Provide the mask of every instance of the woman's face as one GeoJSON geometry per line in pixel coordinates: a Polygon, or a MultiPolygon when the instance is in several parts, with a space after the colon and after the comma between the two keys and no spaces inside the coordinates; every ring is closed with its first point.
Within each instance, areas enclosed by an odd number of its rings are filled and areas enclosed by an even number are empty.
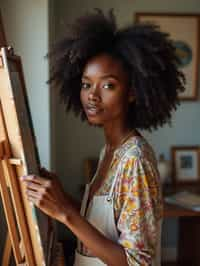
{"type": "Polygon", "coordinates": [[[89,123],[96,125],[103,126],[111,122],[122,123],[126,121],[126,115],[128,106],[130,99],[132,100],[133,98],[128,87],[128,77],[122,64],[120,61],[107,54],[103,54],[96,56],[89,60],[84,69],[82,77],[82,83],[80,95],[81,101],[85,112],[88,119],[89,123]]]}

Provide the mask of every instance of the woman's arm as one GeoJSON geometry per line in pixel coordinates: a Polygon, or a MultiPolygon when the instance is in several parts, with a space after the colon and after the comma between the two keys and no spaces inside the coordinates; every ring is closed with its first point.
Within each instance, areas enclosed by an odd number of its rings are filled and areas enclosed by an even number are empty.
{"type": "Polygon", "coordinates": [[[63,220],[63,222],[76,236],[81,242],[83,242],[86,247],[91,251],[94,256],[100,258],[106,265],[113,266],[128,266],[127,262],[125,252],[122,246],[118,244],[107,238],[101,233],[84,218],[77,213],[72,211],[71,213],[66,211],[66,215],[63,220]]]}
{"type": "Polygon", "coordinates": [[[53,178],[51,180],[37,176],[32,175],[23,177],[22,176],[22,180],[25,185],[27,196],[30,201],[49,216],[65,224],[76,236],[79,240],[83,242],[86,247],[97,257],[101,259],[104,263],[110,266],[128,266],[127,262],[125,252],[122,246],[112,241],[107,238],[94,227],[84,218],[80,215],[78,209],[74,207],[74,206],[70,199],[63,190],[60,184],[57,179],[53,178]]]}

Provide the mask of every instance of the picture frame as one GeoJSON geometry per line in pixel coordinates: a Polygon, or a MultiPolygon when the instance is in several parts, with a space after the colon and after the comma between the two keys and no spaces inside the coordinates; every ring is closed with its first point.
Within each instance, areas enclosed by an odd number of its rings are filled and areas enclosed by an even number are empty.
{"type": "Polygon", "coordinates": [[[195,184],[200,184],[200,147],[198,146],[172,146],[171,149],[171,155],[172,177],[172,181],[174,185],[195,184]]]}
{"type": "Polygon", "coordinates": [[[173,41],[176,49],[177,56],[179,57],[180,61],[179,67],[185,76],[186,80],[186,88],[184,92],[179,93],[178,98],[182,101],[198,101],[198,67],[200,62],[199,55],[199,49],[200,27],[200,14],[184,13],[178,14],[180,13],[135,13],[135,22],[147,22],[155,24],[160,26],[161,31],[169,33],[170,37],[173,41]]]}

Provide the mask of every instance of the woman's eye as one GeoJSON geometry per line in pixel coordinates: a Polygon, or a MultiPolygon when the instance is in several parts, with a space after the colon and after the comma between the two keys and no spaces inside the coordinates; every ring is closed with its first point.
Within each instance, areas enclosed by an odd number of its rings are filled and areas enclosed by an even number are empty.
{"type": "Polygon", "coordinates": [[[90,88],[90,84],[85,82],[82,82],[81,84],[81,88],[84,89],[89,89],[90,88]]]}
{"type": "Polygon", "coordinates": [[[114,84],[112,83],[107,83],[103,85],[103,88],[108,89],[113,89],[114,88],[114,84]]]}

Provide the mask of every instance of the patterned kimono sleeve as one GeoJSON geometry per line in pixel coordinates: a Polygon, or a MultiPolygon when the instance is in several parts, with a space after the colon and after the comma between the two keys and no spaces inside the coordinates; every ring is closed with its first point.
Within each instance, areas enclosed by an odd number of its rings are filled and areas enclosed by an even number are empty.
{"type": "Polygon", "coordinates": [[[158,223],[162,215],[162,202],[161,198],[159,177],[156,165],[149,161],[143,158],[129,158],[124,164],[121,178],[119,184],[117,200],[118,206],[120,211],[118,216],[117,225],[120,234],[119,243],[125,248],[128,264],[132,266],[151,265],[153,257],[156,251],[158,223]]]}

